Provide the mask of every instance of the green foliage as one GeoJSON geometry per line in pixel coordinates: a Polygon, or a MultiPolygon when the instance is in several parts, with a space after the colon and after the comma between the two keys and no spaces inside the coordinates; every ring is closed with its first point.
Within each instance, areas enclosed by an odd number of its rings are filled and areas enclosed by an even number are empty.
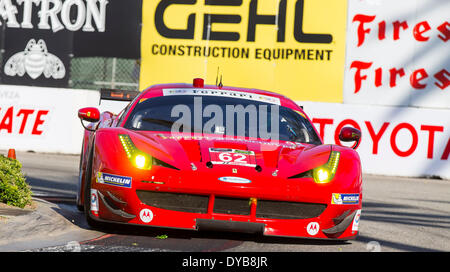
{"type": "Polygon", "coordinates": [[[168,237],[168,235],[159,235],[155,237],[158,239],[167,239],[168,237]]]}
{"type": "Polygon", "coordinates": [[[0,155],[0,202],[5,203],[8,205],[16,206],[22,208],[23,208],[27,205],[32,203],[31,197],[32,193],[21,170],[22,165],[19,161],[0,155]]]}

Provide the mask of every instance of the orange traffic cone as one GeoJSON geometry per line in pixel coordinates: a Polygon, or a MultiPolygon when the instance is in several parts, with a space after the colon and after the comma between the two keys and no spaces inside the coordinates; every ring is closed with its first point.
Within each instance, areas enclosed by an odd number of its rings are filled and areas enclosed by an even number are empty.
{"type": "Polygon", "coordinates": [[[8,152],[8,158],[15,159],[16,159],[16,156],[15,149],[9,149],[8,152]]]}

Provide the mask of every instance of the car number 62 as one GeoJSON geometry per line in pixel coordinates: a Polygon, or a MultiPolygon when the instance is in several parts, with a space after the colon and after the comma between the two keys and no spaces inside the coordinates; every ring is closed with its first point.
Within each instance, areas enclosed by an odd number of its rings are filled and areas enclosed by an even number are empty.
{"type": "Polygon", "coordinates": [[[246,154],[231,153],[225,152],[224,153],[220,153],[218,157],[219,157],[220,161],[225,162],[244,163],[248,163],[248,158],[246,154]]]}

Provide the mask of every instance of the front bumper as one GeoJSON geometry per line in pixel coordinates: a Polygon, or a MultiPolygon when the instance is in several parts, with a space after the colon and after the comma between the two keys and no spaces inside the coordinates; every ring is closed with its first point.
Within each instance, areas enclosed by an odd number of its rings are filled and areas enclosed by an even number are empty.
{"type": "Polygon", "coordinates": [[[93,189],[98,191],[98,210],[90,215],[94,218],[102,221],[119,222],[128,224],[145,225],[159,227],[200,230],[228,231],[250,233],[259,233],[269,236],[279,236],[330,239],[353,239],[357,236],[361,203],[350,205],[334,205],[330,203],[310,203],[258,198],[253,197],[249,198],[224,196],[213,194],[197,194],[181,192],[173,188],[165,188],[155,187],[151,190],[115,188],[101,184],[95,184],[93,189]]]}

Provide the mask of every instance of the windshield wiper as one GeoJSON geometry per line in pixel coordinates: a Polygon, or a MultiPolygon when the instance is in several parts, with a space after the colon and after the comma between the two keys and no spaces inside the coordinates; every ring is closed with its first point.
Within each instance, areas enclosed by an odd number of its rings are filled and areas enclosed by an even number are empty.
{"type": "Polygon", "coordinates": [[[162,119],[158,119],[146,117],[141,119],[141,120],[145,122],[153,123],[161,125],[168,127],[172,127],[175,122],[173,121],[166,120],[162,119]]]}
{"type": "MultiPolygon", "coordinates": [[[[172,129],[172,128],[176,122],[162,119],[158,119],[147,117],[140,119],[145,122],[152,123],[160,125],[165,126],[172,129]]],[[[180,123],[180,126],[183,126],[183,132],[190,132],[192,131],[191,127],[184,125],[186,124],[180,123]]]]}

